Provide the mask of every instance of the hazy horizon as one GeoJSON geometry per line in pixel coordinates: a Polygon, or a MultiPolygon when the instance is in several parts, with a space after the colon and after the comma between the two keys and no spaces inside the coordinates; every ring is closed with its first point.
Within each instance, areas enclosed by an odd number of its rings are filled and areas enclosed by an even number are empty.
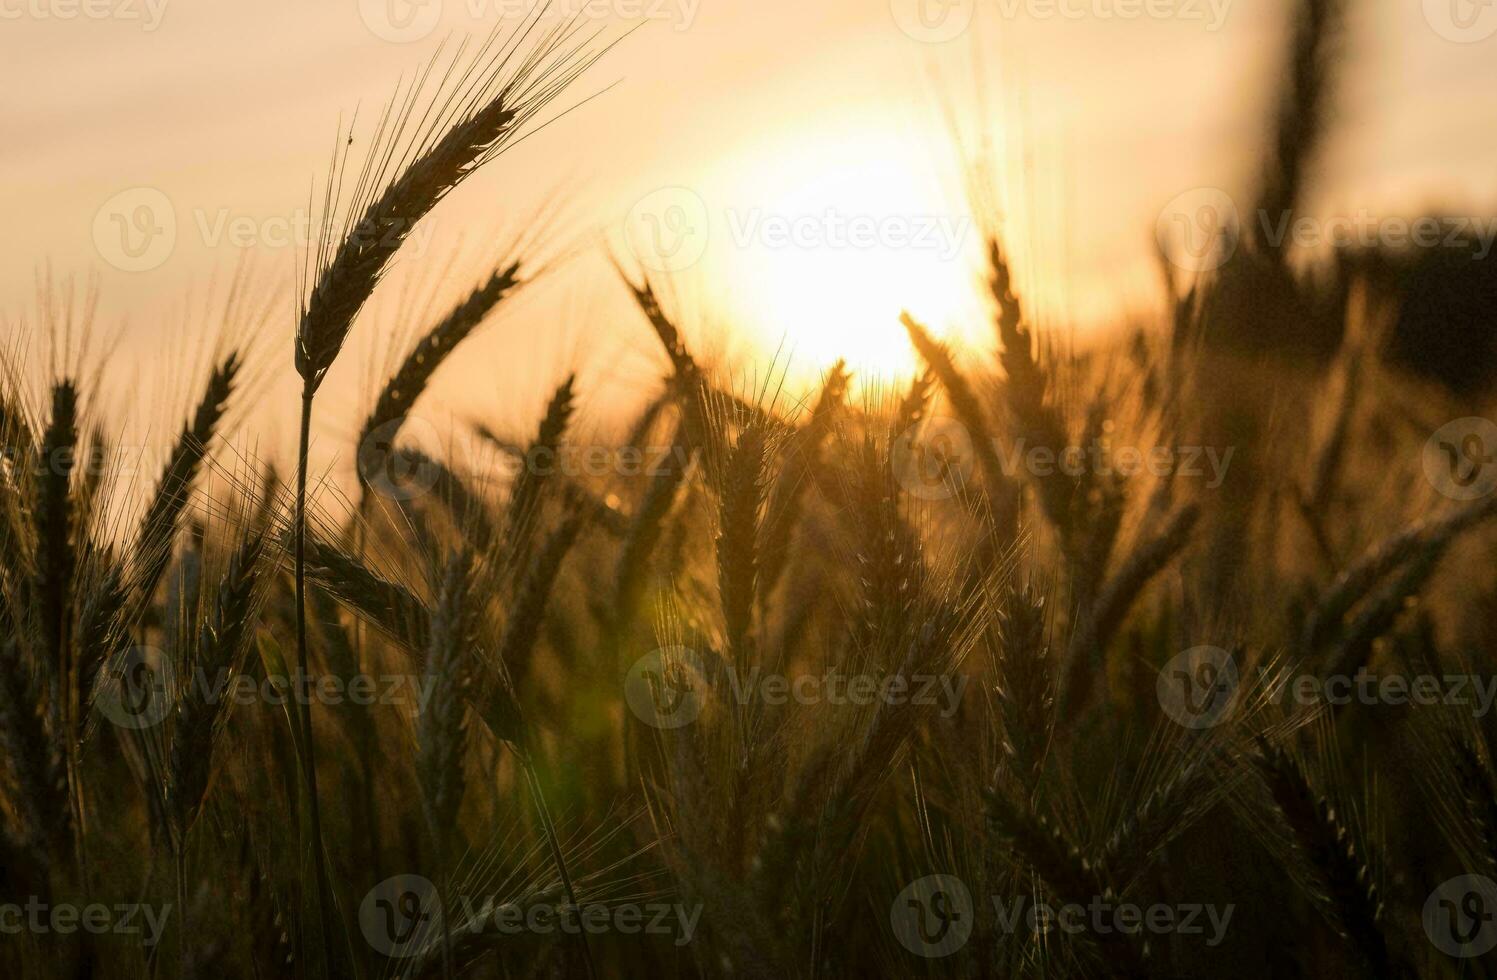
{"type": "MultiPolygon", "coordinates": [[[[574,109],[467,183],[425,221],[354,330],[354,353],[334,372],[329,417],[351,426],[402,345],[539,217],[548,257],[567,256],[513,308],[501,311],[442,378],[454,410],[523,425],[563,372],[583,371],[600,412],[656,373],[659,358],[608,261],[654,270],[683,304],[686,330],[729,328],[706,343],[747,368],[776,354],[801,382],[844,355],[866,376],[905,372],[913,362],[896,315],[905,306],[965,346],[984,349],[989,339],[975,292],[979,243],[961,184],[979,139],[992,140],[1001,217],[1032,301],[1047,327],[1083,334],[1160,302],[1153,230],[1167,202],[1201,187],[1246,194],[1268,126],[1287,4],[1179,2],[1176,17],[1124,19],[1124,4],[998,0],[935,7],[938,39],[974,15],[957,36],[932,44],[911,4],[832,2],[787,17],[707,0],[618,0],[585,8],[582,25],[620,43],[568,95],[574,109]],[[689,217],[688,238],[663,262],[637,246],[640,228],[672,236],[689,217]],[[415,292],[401,273],[419,267],[415,292]]],[[[27,0],[7,7],[11,78],[45,81],[2,110],[18,139],[0,148],[0,164],[12,174],[11,214],[30,234],[4,238],[0,306],[9,324],[32,319],[38,271],[98,281],[98,325],[119,337],[118,354],[149,372],[162,349],[219,329],[183,311],[247,260],[278,303],[255,346],[266,348],[270,387],[287,384],[297,268],[336,141],[354,119],[367,126],[394,90],[440,49],[520,21],[525,9],[513,3],[339,4],[94,1],[110,18],[36,16],[68,8],[66,0],[27,0]],[[175,242],[137,257],[113,248],[144,201],[168,212],[175,242]]],[[[1450,41],[1418,5],[1352,12],[1322,166],[1310,183],[1317,212],[1492,208],[1497,135],[1462,122],[1497,95],[1475,84],[1492,44],[1450,41]]]]}

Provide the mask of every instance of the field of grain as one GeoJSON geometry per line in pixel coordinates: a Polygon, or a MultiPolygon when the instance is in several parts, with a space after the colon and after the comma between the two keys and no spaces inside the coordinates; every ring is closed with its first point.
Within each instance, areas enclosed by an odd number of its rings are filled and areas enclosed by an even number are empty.
{"type": "MultiPolygon", "coordinates": [[[[917,369],[909,383],[862,379],[839,361],[805,397],[788,393],[774,366],[733,370],[694,348],[669,276],[627,254],[609,256],[661,373],[608,443],[575,425],[586,375],[555,376],[543,411],[515,434],[480,423],[438,437],[468,451],[443,455],[410,431],[440,368],[552,260],[519,245],[448,309],[431,309],[343,447],[358,475],[348,486],[327,478],[308,457],[327,379],[413,229],[477,169],[490,167],[577,92],[608,46],[566,24],[492,35],[431,64],[379,118],[374,144],[339,147],[290,323],[253,331],[202,323],[212,355],[168,456],[122,479],[116,420],[95,393],[120,366],[88,345],[88,308],[59,286],[30,337],[7,338],[0,388],[0,960],[13,978],[340,977],[1482,977],[1497,963],[1497,411],[1488,264],[1350,247],[1307,262],[1252,220],[1181,256],[1160,239],[1165,315],[1079,345],[1033,318],[999,214],[982,214],[984,346],[958,350],[911,305],[901,319],[917,369]],[[257,443],[261,378],[296,375],[295,446],[257,443]]],[[[1302,0],[1289,37],[1253,215],[1293,214],[1324,125],[1340,1],[1302,0]]]]}

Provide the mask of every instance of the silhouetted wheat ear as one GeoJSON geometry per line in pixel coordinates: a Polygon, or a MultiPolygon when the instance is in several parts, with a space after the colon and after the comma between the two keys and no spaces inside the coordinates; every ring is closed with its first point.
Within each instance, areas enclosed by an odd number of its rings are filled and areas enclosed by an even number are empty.
{"type": "Polygon", "coordinates": [[[38,666],[52,679],[54,704],[60,704],[66,690],[68,665],[65,644],[76,560],[74,532],[69,493],[77,435],[77,394],[72,382],[64,379],[53,386],[51,417],[40,444],[33,529],[36,552],[36,601],[38,605],[42,661],[38,666]]]}
{"type": "Polygon", "coordinates": [[[1007,384],[1005,394],[1014,413],[1031,427],[1042,427],[1042,409],[1047,380],[1035,357],[1033,338],[1025,323],[1021,302],[1013,290],[1012,273],[1000,241],[996,236],[989,236],[988,243],[989,292],[997,308],[995,326],[1001,347],[999,361],[1005,372],[1007,384]]]}
{"type": "Polygon", "coordinates": [[[925,419],[936,381],[935,370],[927,363],[926,369],[913,379],[908,390],[902,398],[896,412],[892,431],[897,435],[906,431],[925,419]]]}
{"type": "Polygon", "coordinates": [[[531,543],[540,514],[543,494],[557,465],[557,456],[575,408],[575,374],[568,376],[553,394],[534,438],[526,449],[511,493],[506,520],[505,544],[511,567],[518,573],[527,567],[531,543]]]}
{"type": "Polygon", "coordinates": [[[1370,867],[1357,852],[1351,834],[1328,801],[1317,793],[1299,763],[1281,748],[1260,737],[1256,741],[1258,751],[1254,761],[1269,788],[1274,801],[1313,868],[1325,893],[1320,897],[1352,947],[1364,957],[1369,968],[1379,977],[1393,977],[1396,973],[1380,923],[1384,909],[1370,867]]]}
{"type": "Polygon", "coordinates": [[[614,580],[614,633],[619,635],[632,624],[645,589],[653,555],[660,538],[665,520],[687,475],[691,458],[688,449],[687,423],[683,420],[678,425],[672,440],[671,452],[662,460],[651,477],[628,530],[617,562],[614,580]]]}
{"type": "Polygon", "coordinates": [[[905,312],[900,318],[916,350],[940,381],[958,421],[965,426],[993,508],[994,526],[1000,533],[1002,542],[1011,541],[1016,529],[1018,514],[1017,489],[1005,473],[997,452],[993,431],[977,396],[957,366],[946,346],[933,338],[927,329],[905,312]]]}
{"type": "Polygon", "coordinates": [[[853,629],[852,650],[859,651],[893,647],[897,649],[911,630],[918,626],[918,613],[926,575],[918,533],[911,527],[903,512],[899,487],[886,454],[868,436],[859,451],[852,489],[852,505],[848,518],[856,522],[855,560],[858,579],[860,608],[853,629]]]}
{"type": "Polygon", "coordinates": [[[761,537],[758,591],[761,602],[767,601],[789,560],[791,537],[804,509],[805,501],[821,459],[823,444],[830,432],[834,417],[845,401],[850,377],[842,360],[838,360],[828,372],[810,418],[790,435],[783,455],[784,463],[777,477],[772,478],[773,490],[766,505],[761,537]]]}
{"type": "Polygon", "coordinates": [[[417,723],[417,772],[428,826],[441,851],[455,820],[465,788],[466,705],[462,693],[471,636],[467,591],[468,560],[459,553],[447,562],[437,603],[431,617],[430,643],[424,670],[430,690],[417,723]]]}
{"type": "Polygon", "coordinates": [[[1301,638],[1302,647],[1307,655],[1322,649],[1342,628],[1345,615],[1382,579],[1396,569],[1419,558],[1437,559],[1455,538],[1470,527],[1497,515],[1497,494],[1476,501],[1441,516],[1424,519],[1386,537],[1340,574],[1322,593],[1315,607],[1307,618],[1301,638]]]}
{"type": "Polygon", "coordinates": [[[215,743],[227,712],[225,693],[238,670],[241,656],[252,630],[265,539],[259,531],[249,531],[231,556],[216,591],[213,607],[198,628],[191,655],[184,662],[190,668],[174,708],[174,724],[168,770],[167,801],[176,846],[180,853],[207,797],[215,743]]]}
{"type": "MultiPolygon", "coordinates": [[[[373,433],[378,432],[381,441],[393,444],[405,415],[409,412],[442,362],[467,338],[473,333],[495,307],[520,284],[520,263],[515,261],[495,271],[449,312],[420,339],[382,389],[373,409],[365,421],[359,435],[359,444],[362,448],[373,433]]],[[[360,466],[359,479],[366,480],[360,466]]]]}
{"type": "Polygon", "coordinates": [[[1497,793],[1494,793],[1493,782],[1470,737],[1466,735],[1450,735],[1448,741],[1456,787],[1460,792],[1470,828],[1480,845],[1480,850],[1476,856],[1483,873],[1489,876],[1497,874],[1497,793]]]}
{"type": "Polygon", "coordinates": [[[82,442],[75,467],[82,470],[73,490],[73,505],[74,518],[85,561],[88,552],[92,550],[92,532],[99,518],[98,512],[105,489],[105,478],[110,475],[111,444],[102,419],[96,419],[90,427],[88,438],[82,442]]]}
{"type": "Polygon", "coordinates": [[[741,668],[746,655],[758,574],[758,536],[764,497],[766,457],[767,449],[763,430],[751,424],[742,432],[727,461],[720,492],[719,525],[716,545],[719,593],[730,646],[741,668]]]}
{"type": "MultiPolygon", "coordinates": [[[[998,360],[1005,373],[1003,394],[1016,439],[1021,437],[1028,448],[1040,447],[1059,453],[1067,442],[1065,422],[1044,400],[1050,382],[1038,359],[1033,336],[1024,319],[1021,303],[1013,291],[1011,270],[999,239],[994,235],[988,238],[989,291],[997,309],[995,324],[1001,347],[998,360]]],[[[1071,506],[1076,480],[1053,469],[1046,475],[1031,474],[1045,515],[1054,527],[1069,541],[1080,532],[1073,524],[1071,506]]]]}
{"type": "MultiPolygon", "coordinates": [[[[493,908],[475,908],[471,917],[451,923],[450,945],[443,943],[441,937],[437,937],[412,955],[397,975],[404,980],[427,980],[444,976],[444,956],[450,956],[453,967],[464,968],[488,955],[514,951],[517,937],[512,930],[500,928],[493,908]]],[[[520,909],[553,908],[569,900],[562,882],[548,882],[514,898],[511,904],[520,909]]],[[[448,909],[453,913],[466,910],[448,909]]],[[[473,974],[460,972],[460,977],[473,974]]]]}
{"type": "Polygon", "coordinates": [[[678,384],[699,379],[701,374],[699,367],[687,348],[676,325],[664,311],[651,283],[647,278],[636,284],[623,275],[624,280],[639,307],[659,339],[671,362],[678,384]]]}
{"type": "Polygon", "coordinates": [[[1200,507],[1194,503],[1184,505],[1170,515],[1154,535],[1141,540],[1122,562],[1116,573],[1101,586],[1096,604],[1097,642],[1105,644],[1125,618],[1134,601],[1149,581],[1167,566],[1189,541],[1190,534],[1200,516],[1200,507]]]}
{"type": "Polygon", "coordinates": [[[429,643],[429,613],[423,601],[404,586],[389,580],[343,549],[313,537],[308,540],[307,566],[323,588],[351,610],[404,646],[420,662],[424,661],[429,643]]]}
{"type": "MultiPolygon", "coordinates": [[[[890,777],[906,748],[934,709],[931,705],[900,705],[880,701],[872,708],[871,713],[845,749],[832,779],[818,833],[833,860],[839,860],[860,829],[881,785],[890,777]]],[[[938,609],[901,638],[906,645],[894,672],[898,677],[915,678],[954,670],[951,647],[953,628],[952,617],[938,609]]]]}
{"type": "Polygon", "coordinates": [[[437,66],[429,64],[404,98],[387,109],[375,141],[357,181],[341,232],[334,232],[334,190],[343,176],[336,171],[329,183],[313,277],[305,299],[295,338],[295,363],[307,394],[315,392],[340,352],[355,319],[413,228],[454,188],[513,143],[530,119],[566,88],[601,55],[575,42],[576,27],[568,22],[543,34],[529,51],[521,51],[544,10],[538,7],[514,35],[500,44],[496,33],[467,64],[453,63],[438,72],[446,88],[435,91],[428,106],[418,106],[422,86],[437,66]]]}
{"type": "Polygon", "coordinates": [[[80,703],[85,707],[92,702],[102,668],[126,647],[129,637],[126,615],[129,601],[125,567],[113,559],[112,551],[106,550],[102,557],[106,570],[92,587],[80,611],[77,638],[77,672],[80,703]]]}
{"type": "Polygon", "coordinates": [[[515,600],[501,640],[499,659],[517,684],[528,672],[532,652],[544,621],[552,588],[562,564],[587,520],[584,513],[570,514],[548,538],[535,557],[515,600]]]}
{"type": "MultiPolygon", "coordinates": [[[[413,447],[407,446],[396,451],[409,471],[419,474],[431,483],[429,494],[437,499],[450,514],[457,527],[463,530],[474,553],[486,553],[497,539],[497,530],[484,497],[447,464],[431,457],[413,447]]],[[[424,497],[398,498],[397,503],[404,517],[415,527],[427,527],[427,513],[417,503],[424,497]]],[[[421,532],[429,536],[429,530],[421,532]]]]}
{"type": "Polygon", "coordinates": [[[741,426],[755,420],[772,432],[783,428],[770,414],[738,397],[714,387],[686,346],[679,329],[664,310],[649,280],[636,284],[620,271],[621,275],[640,309],[665,349],[674,370],[669,382],[669,389],[680,406],[685,424],[686,445],[694,451],[706,445],[711,435],[711,424],[715,416],[725,416],[733,423],[741,426]]]}
{"type": "MultiPolygon", "coordinates": [[[[1029,864],[1060,903],[1088,906],[1095,902],[1118,902],[1119,895],[1113,886],[1067,837],[1044,816],[1021,804],[1014,803],[998,790],[987,792],[987,818],[990,831],[1013,847],[1015,857],[1029,864]]],[[[1109,970],[1117,975],[1141,979],[1152,976],[1149,946],[1133,937],[1109,930],[1085,933],[1108,961],[1109,970]]]]}
{"type": "Polygon", "coordinates": [[[1195,816],[1205,812],[1217,798],[1210,778],[1215,774],[1211,767],[1213,755],[1207,751],[1180,760],[1162,781],[1154,785],[1139,803],[1124,816],[1098,853],[1096,864],[1108,879],[1125,888],[1133,880],[1144,873],[1153,859],[1174,837],[1185,830],[1195,816]]]}
{"type": "MultiPolygon", "coordinates": [[[[1378,587],[1364,602],[1360,610],[1345,627],[1327,658],[1323,670],[1326,676],[1354,676],[1364,668],[1371,659],[1376,641],[1393,629],[1402,615],[1410,609],[1416,596],[1437,567],[1445,545],[1438,544],[1427,547],[1412,559],[1395,575],[1378,587]]],[[[1336,704],[1331,709],[1338,713],[1346,705],[1336,704]]]]}
{"type": "Polygon", "coordinates": [[[179,434],[141,523],[135,549],[135,576],[132,586],[141,605],[149,604],[171,557],[173,542],[181,515],[186,507],[194,480],[223,418],[242,364],[237,352],[230,352],[212,371],[203,394],[191,418],[179,434]]]}
{"type": "Polygon", "coordinates": [[[1012,769],[1029,797],[1035,792],[1044,768],[1054,721],[1054,682],[1046,637],[1044,598],[1027,588],[1010,590],[1001,608],[998,623],[999,652],[996,691],[999,713],[1003,721],[1002,747],[1012,769]]]}

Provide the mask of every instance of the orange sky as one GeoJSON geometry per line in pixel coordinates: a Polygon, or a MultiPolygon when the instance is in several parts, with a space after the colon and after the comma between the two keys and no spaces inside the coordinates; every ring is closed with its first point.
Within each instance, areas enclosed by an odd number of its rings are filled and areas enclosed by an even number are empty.
{"type": "MultiPolygon", "coordinates": [[[[996,141],[1009,230],[1032,294],[1055,317],[1088,324],[1123,306],[1147,305],[1155,288],[1150,236],[1164,202],[1201,185],[1243,193],[1266,112],[1264,80],[1275,66],[1285,4],[1263,0],[770,0],[599,0],[583,16],[611,34],[643,21],[573,92],[603,94],[494,164],[442,204],[355,330],[355,346],[334,371],[321,438],[331,446],[351,432],[398,335],[421,328],[423,298],[445,300],[478,279],[481,260],[540,213],[577,256],[487,329],[442,376],[433,408],[525,427],[562,372],[580,367],[595,423],[606,423],[614,394],[650,378],[660,361],[641,322],[628,314],[601,245],[665,269],[697,329],[733,328],[698,341],[721,353],[760,356],[782,345],[805,374],[844,350],[870,370],[900,368],[899,306],[979,343],[987,335],[967,295],[977,234],[965,210],[943,101],[971,136],[986,128],[996,141]],[[666,260],[631,252],[642,234],[675,247],[666,260]]],[[[140,392],[160,394],[173,352],[206,329],[182,308],[250,250],[267,281],[293,283],[312,187],[324,177],[340,119],[367,118],[450,35],[481,35],[524,12],[514,0],[84,0],[0,0],[0,74],[10,95],[0,107],[0,161],[9,234],[0,237],[0,309],[11,326],[30,315],[38,268],[98,277],[101,323],[119,334],[118,368],[140,392]],[[174,236],[168,248],[124,258],[115,246],[145,203],[165,214],[174,236]]],[[[1496,99],[1497,11],[1458,0],[1373,4],[1353,24],[1318,204],[1327,209],[1497,205],[1497,132],[1488,124],[1496,99]]],[[[285,289],[262,342],[290,368],[291,292],[285,289]]],[[[262,444],[291,434],[271,413],[261,413],[262,444]]]]}

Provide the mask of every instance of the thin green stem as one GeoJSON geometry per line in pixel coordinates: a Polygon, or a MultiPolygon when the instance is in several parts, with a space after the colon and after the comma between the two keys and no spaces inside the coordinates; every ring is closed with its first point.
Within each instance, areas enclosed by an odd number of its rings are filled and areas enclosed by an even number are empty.
{"type": "MultiPolygon", "coordinates": [[[[305,585],[305,511],[310,432],[314,390],[304,387],[300,422],[294,524],[294,562],[298,683],[305,683],[309,677],[305,585]]],[[[330,883],[325,859],[310,704],[308,699],[293,697],[299,704],[299,714],[305,754],[304,765],[318,893],[319,915],[323,938],[324,957],[332,957],[334,931],[331,927],[330,883]]]]}

